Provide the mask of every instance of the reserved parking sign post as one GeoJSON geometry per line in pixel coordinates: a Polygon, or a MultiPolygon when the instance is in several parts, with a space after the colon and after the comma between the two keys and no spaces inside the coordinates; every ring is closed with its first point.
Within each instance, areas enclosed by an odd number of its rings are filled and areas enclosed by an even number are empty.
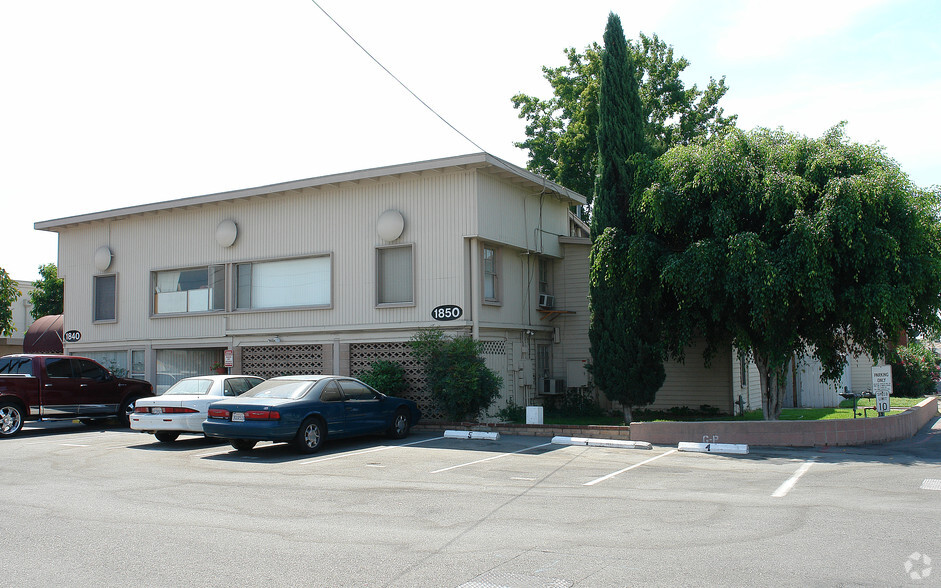
{"type": "Polygon", "coordinates": [[[879,417],[883,416],[889,411],[890,403],[890,398],[892,391],[892,377],[890,364],[883,366],[872,366],[872,390],[875,397],[876,409],[879,417]]]}

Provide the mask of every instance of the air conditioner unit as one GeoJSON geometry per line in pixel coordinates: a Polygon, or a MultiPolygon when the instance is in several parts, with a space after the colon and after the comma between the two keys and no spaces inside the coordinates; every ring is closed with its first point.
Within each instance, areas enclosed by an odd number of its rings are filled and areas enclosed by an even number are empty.
{"type": "Polygon", "coordinates": [[[540,294],[538,304],[539,308],[546,309],[552,309],[554,306],[554,298],[552,295],[544,294],[540,294]]]}
{"type": "Polygon", "coordinates": [[[565,391],[565,380],[561,379],[556,379],[544,378],[540,380],[539,390],[542,395],[554,395],[563,394],[565,391]]]}

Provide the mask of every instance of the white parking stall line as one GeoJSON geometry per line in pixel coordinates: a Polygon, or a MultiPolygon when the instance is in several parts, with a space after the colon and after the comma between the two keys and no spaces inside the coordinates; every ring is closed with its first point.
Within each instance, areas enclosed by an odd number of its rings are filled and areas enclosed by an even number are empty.
{"type": "Polygon", "coordinates": [[[817,457],[813,457],[801,465],[793,475],[786,481],[778,487],[772,495],[772,497],[779,498],[786,496],[795,485],[800,478],[807,472],[814,463],[816,463],[817,457]]]}
{"type": "Polygon", "coordinates": [[[673,449],[664,453],[647,459],[643,461],[620,470],[583,484],[585,486],[591,486],[607,480],[630,470],[641,466],[666,456],[677,452],[679,450],[673,449]]]}
{"type": "MultiPolygon", "coordinates": [[[[375,452],[384,450],[421,444],[436,440],[444,439],[442,437],[437,437],[401,444],[384,446],[346,453],[341,453],[333,455],[303,460],[294,463],[300,464],[314,463],[375,452]]],[[[193,458],[207,458],[226,454],[235,451],[230,447],[226,447],[210,452],[194,455],[193,458]]],[[[252,459],[259,459],[257,457],[252,459]]]]}
{"type": "Polygon", "coordinates": [[[430,472],[431,474],[435,474],[472,465],[490,461],[517,454],[534,449],[551,445],[551,443],[546,443],[529,447],[516,451],[502,454],[474,461],[448,467],[430,472]]]}
{"type": "Polygon", "coordinates": [[[72,447],[88,447],[91,445],[85,444],[64,443],[60,443],[61,446],[72,447]]]}
{"type": "Polygon", "coordinates": [[[191,456],[195,459],[206,458],[225,454],[233,451],[233,448],[230,447],[226,448],[222,448],[216,449],[210,452],[202,453],[191,456]]]}

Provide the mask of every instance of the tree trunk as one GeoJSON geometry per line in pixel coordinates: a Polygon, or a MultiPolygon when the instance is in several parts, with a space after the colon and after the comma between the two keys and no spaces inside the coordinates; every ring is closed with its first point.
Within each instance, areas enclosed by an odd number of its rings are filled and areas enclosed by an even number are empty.
{"type": "Polygon", "coordinates": [[[625,424],[630,425],[632,418],[632,410],[630,406],[626,405],[622,405],[623,409],[623,412],[625,420],[625,424]]]}
{"type": "Polygon", "coordinates": [[[755,361],[757,367],[760,375],[759,379],[761,392],[763,416],[765,420],[778,420],[780,416],[783,405],[783,395],[785,391],[784,380],[785,372],[784,368],[774,369],[769,368],[767,360],[756,356],[755,361]]]}

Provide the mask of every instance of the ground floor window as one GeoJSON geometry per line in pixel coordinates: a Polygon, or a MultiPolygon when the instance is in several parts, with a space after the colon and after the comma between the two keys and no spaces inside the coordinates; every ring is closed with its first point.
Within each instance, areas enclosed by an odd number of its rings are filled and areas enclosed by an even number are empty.
{"type": "Polygon", "coordinates": [[[128,369],[128,353],[125,349],[115,351],[94,351],[80,354],[97,362],[111,371],[117,377],[125,377],[130,373],[128,369]]]}
{"type": "Polygon", "coordinates": [[[97,351],[84,352],[80,354],[94,360],[111,371],[117,377],[128,377],[140,379],[145,379],[145,352],[142,348],[132,350],[119,350],[97,351]]]}
{"type": "Polygon", "coordinates": [[[161,394],[176,382],[183,378],[213,373],[212,365],[224,361],[224,348],[200,348],[198,349],[160,349],[156,351],[156,382],[154,387],[157,394],[161,394]]]}

